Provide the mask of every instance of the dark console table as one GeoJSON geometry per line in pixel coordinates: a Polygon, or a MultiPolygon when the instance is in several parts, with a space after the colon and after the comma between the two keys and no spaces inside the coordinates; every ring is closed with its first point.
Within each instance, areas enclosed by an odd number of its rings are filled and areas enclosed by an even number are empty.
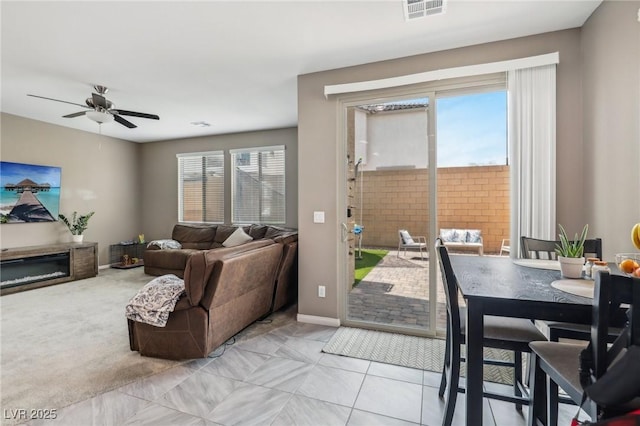
{"type": "Polygon", "coordinates": [[[98,244],[94,242],[84,242],[82,243],[63,243],[46,245],[10,248],[3,249],[0,253],[0,296],[26,290],[92,277],[98,275],[98,244]]]}

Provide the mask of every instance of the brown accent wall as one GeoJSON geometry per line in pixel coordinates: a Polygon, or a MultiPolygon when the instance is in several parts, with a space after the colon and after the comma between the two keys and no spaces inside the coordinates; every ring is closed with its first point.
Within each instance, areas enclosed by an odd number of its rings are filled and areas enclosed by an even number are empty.
{"type": "MultiPolygon", "coordinates": [[[[383,170],[362,172],[362,210],[360,210],[360,177],[358,177],[355,204],[359,207],[354,210],[355,222],[365,226],[363,237],[363,246],[396,248],[398,244],[398,229],[406,229],[414,236],[425,236],[430,246],[436,237],[428,234],[429,211],[428,176],[428,169],[409,169],[405,170],[383,170]]],[[[503,238],[509,238],[509,166],[481,166],[477,167],[461,167],[439,168],[437,173],[438,183],[437,188],[438,224],[439,228],[481,229],[484,241],[485,253],[498,253],[503,238]]]]}

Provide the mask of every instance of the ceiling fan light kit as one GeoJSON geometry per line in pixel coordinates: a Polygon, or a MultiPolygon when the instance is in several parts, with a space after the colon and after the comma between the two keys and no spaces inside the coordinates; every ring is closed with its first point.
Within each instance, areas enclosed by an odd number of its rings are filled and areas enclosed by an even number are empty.
{"type": "Polygon", "coordinates": [[[93,111],[87,111],[85,115],[90,119],[100,124],[107,123],[108,123],[114,120],[114,116],[109,113],[105,111],[95,110],[91,110],[93,111]]]}
{"type": "Polygon", "coordinates": [[[107,86],[96,85],[94,87],[95,92],[90,97],[85,100],[86,106],[72,102],[36,95],[28,94],[27,96],[35,97],[79,106],[89,110],[69,114],[62,116],[65,118],[73,118],[85,115],[91,120],[100,124],[107,123],[115,121],[129,128],[136,128],[137,126],[121,116],[130,116],[142,118],[159,120],[159,116],[154,114],[143,113],[118,109],[115,109],[115,105],[103,96],[108,92],[107,86]]]}

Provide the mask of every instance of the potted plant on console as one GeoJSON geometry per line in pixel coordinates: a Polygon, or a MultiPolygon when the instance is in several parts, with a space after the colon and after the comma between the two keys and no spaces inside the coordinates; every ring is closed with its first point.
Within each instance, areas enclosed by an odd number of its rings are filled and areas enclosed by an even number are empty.
{"type": "Polygon", "coordinates": [[[64,214],[59,214],[60,220],[67,226],[71,233],[73,242],[80,243],[83,241],[83,232],[87,229],[89,220],[95,212],[91,212],[87,214],[78,216],[77,212],[74,211],[70,221],[64,214]]]}
{"type": "Polygon", "coordinates": [[[585,260],[583,256],[584,248],[584,243],[587,236],[588,228],[588,224],[584,226],[584,227],[580,236],[575,234],[574,240],[569,240],[566,232],[562,225],[559,225],[560,231],[559,235],[560,239],[559,244],[556,244],[556,249],[555,251],[558,256],[562,276],[566,278],[582,278],[582,269],[585,260]]]}

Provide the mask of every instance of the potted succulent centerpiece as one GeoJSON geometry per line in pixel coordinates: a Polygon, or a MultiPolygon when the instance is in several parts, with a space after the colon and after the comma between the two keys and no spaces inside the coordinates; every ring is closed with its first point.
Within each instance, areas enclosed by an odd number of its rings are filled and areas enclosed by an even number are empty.
{"type": "Polygon", "coordinates": [[[94,212],[91,212],[87,214],[78,216],[77,212],[75,210],[72,215],[71,219],[67,218],[64,214],[59,214],[60,220],[67,226],[71,233],[73,242],[78,242],[78,243],[83,241],[83,233],[87,228],[89,219],[93,216],[94,212]]]}
{"type": "Polygon", "coordinates": [[[560,266],[562,276],[568,278],[582,278],[582,270],[585,260],[583,256],[584,250],[584,243],[586,239],[588,230],[588,224],[584,226],[584,227],[579,237],[576,233],[573,240],[569,240],[566,232],[562,225],[559,225],[560,231],[559,235],[560,239],[559,244],[556,244],[556,252],[560,266]]]}

